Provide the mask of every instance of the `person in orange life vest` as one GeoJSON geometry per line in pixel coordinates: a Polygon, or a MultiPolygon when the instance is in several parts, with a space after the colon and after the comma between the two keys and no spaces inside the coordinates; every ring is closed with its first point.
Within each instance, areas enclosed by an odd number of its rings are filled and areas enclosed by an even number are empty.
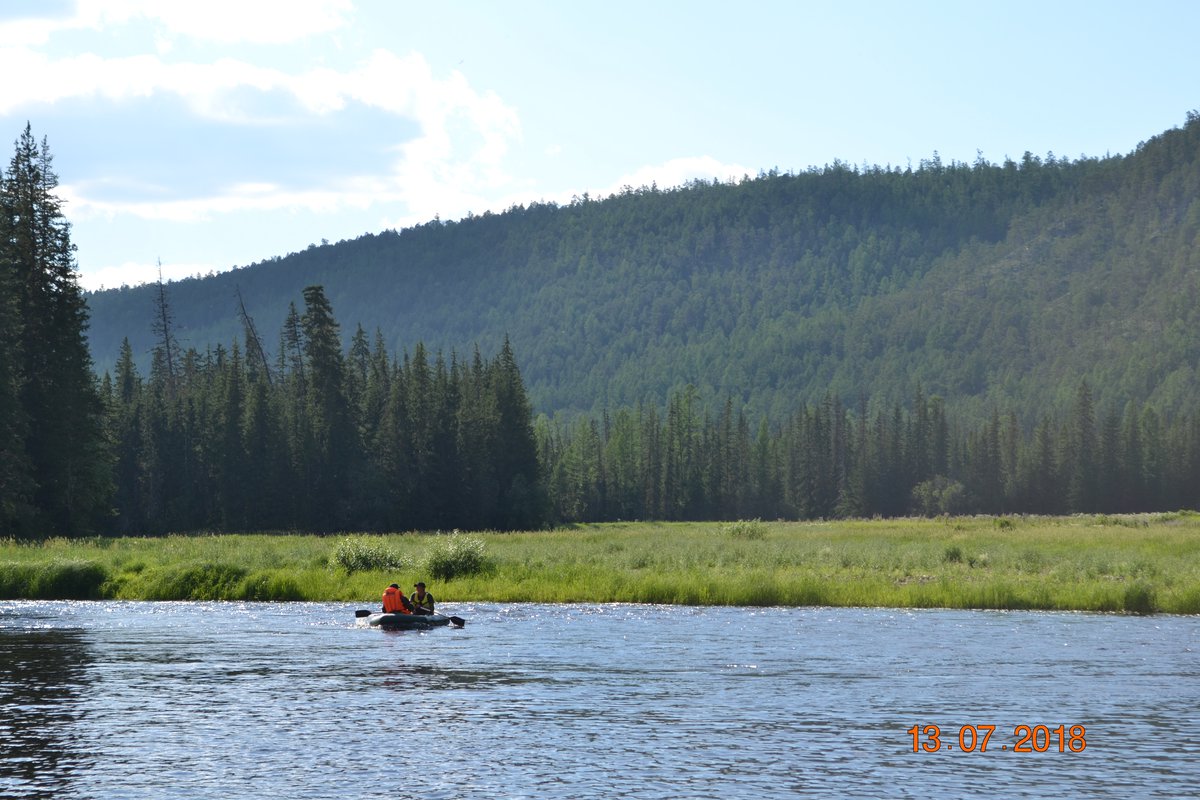
{"type": "Polygon", "coordinates": [[[414,585],[416,590],[409,599],[415,614],[434,614],[434,599],[432,595],[426,592],[425,582],[418,582],[414,585]]]}
{"type": "Polygon", "coordinates": [[[384,613],[396,613],[409,614],[413,613],[411,605],[397,584],[394,583],[385,589],[382,598],[384,613]]]}

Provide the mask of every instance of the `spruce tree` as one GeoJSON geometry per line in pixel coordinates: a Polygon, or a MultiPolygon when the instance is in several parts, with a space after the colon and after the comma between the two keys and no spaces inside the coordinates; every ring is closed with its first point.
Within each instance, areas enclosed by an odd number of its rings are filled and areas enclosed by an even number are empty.
{"type": "Polygon", "coordinates": [[[1095,511],[1096,505],[1096,474],[1095,458],[1098,450],[1093,399],[1089,383],[1082,381],[1077,391],[1075,403],[1068,421],[1068,429],[1064,444],[1065,448],[1062,461],[1067,483],[1067,494],[1068,510],[1074,513],[1095,511]]]}
{"type": "Polygon", "coordinates": [[[251,477],[247,470],[248,459],[243,437],[243,421],[245,414],[245,397],[244,374],[240,349],[235,341],[228,361],[217,378],[222,382],[218,401],[216,442],[213,468],[217,474],[217,491],[219,499],[219,519],[223,530],[245,530],[247,525],[247,507],[253,498],[245,492],[251,477]]]}
{"type": "MultiPolygon", "coordinates": [[[[23,413],[12,417],[25,441],[24,457],[28,459],[28,482],[17,479],[15,488],[32,485],[33,528],[25,532],[41,535],[75,535],[89,532],[102,523],[111,491],[111,472],[103,425],[104,410],[85,337],[89,314],[76,278],[75,248],[70,239],[70,228],[54,190],[58,183],[45,139],[39,147],[28,125],[18,140],[0,195],[4,233],[1,243],[7,287],[13,290],[19,330],[15,341],[6,345],[14,359],[0,374],[0,403],[10,402],[15,375],[18,402],[23,413]]],[[[12,447],[13,431],[0,432],[0,447],[12,447]]],[[[0,324],[15,330],[11,319],[0,324]]]]}
{"type": "Polygon", "coordinates": [[[407,385],[409,361],[406,355],[404,367],[394,366],[388,388],[388,397],[372,449],[371,470],[377,473],[384,510],[384,526],[393,529],[400,529],[410,525],[409,512],[412,503],[415,469],[410,393],[407,385]]]}
{"type": "Polygon", "coordinates": [[[339,326],[321,285],[304,288],[305,311],[302,320],[304,362],[309,383],[308,404],[311,438],[306,460],[309,473],[310,525],[326,530],[342,527],[346,521],[348,489],[354,461],[359,452],[354,422],[346,395],[346,373],[339,334],[339,326]]]}
{"type": "Polygon", "coordinates": [[[292,474],[287,456],[287,442],[278,394],[273,397],[265,371],[258,371],[249,385],[243,417],[243,442],[246,458],[244,497],[251,499],[246,508],[248,529],[282,528],[295,523],[288,500],[292,474]]]}
{"type": "Polygon", "coordinates": [[[499,485],[494,468],[498,414],[495,403],[495,395],[490,389],[486,366],[476,346],[470,369],[461,369],[457,425],[458,447],[462,469],[462,494],[459,507],[463,515],[461,526],[468,528],[482,528],[494,517],[499,492],[499,485]]]}
{"type": "Polygon", "coordinates": [[[434,417],[434,378],[428,362],[427,352],[422,342],[418,342],[411,358],[406,360],[403,386],[407,393],[402,403],[397,398],[396,408],[403,406],[407,417],[402,423],[403,437],[400,453],[407,483],[399,487],[406,493],[405,505],[408,516],[404,524],[417,529],[433,529],[437,523],[434,511],[437,499],[435,486],[431,485],[436,465],[434,417]]]}
{"type": "Polygon", "coordinates": [[[120,356],[116,365],[116,376],[109,399],[109,419],[110,437],[114,447],[115,491],[113,501],[116,511],[115,532],[125,535],[143,533],[147,530],[142,497],[142,471],[144,467],[143,436],[142,382],[133,359],[132,349],[127,338],[122,341],[120,356]]]}
{"type": "MultiPolygon", "coordinates": [[[[9,258],[9,250],[6,246],[0,253],[0,538],[27,530],[33,510],[31,505],[33,482],[32,470],[25,450],[28,427],[28,418],[21,399],[22,377],[22,327],[16,300],[19,287],[15,263],[9,258]]],[[[0,224],[5,226],[0,242],[9,242],[7,217],[0,217],[0,224]]]]}
{"type": "Polygon", "coordinates": [[[174,334],[174,315],[170,305],[167,290],[162,278],[161,261],[158,265],[158,277],[154,299],[154,315],[151,328],[156,338],[155,353],[156,357],[160,357],[165,374],[168,398],[174,398],[177,389],[176,385],[180,359],[179,347],[174,334]]]}
{"type": "Polygon", "coordinates": [[[532,409],[510,344],[506,336],[501,351],[494,364],[493,381],[497,417],[496,458],[494,470],[501,487],[501,495],[497,504],[498,524],[501,528],[515,529],[534,527],[544,518],[546,505],[532,422],[532,409]]]}

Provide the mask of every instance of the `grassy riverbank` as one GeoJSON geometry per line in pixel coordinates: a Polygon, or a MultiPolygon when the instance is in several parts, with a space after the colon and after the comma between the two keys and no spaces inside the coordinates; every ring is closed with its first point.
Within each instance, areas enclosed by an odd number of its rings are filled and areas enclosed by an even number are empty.
{"type": "Polygon", "coordinates": [[[1200,613],[1200,513],[1177,513],[1113,517],[989,517],[820,522],[626,523],[587,525],[545,532],[452,535],[203,535],[113,539],[55,540],[39,543],[0,542],[0,598],[191,599],[344,601],[374,606],[384,585],[394,580],[407,587],[423,577],[440,601],[635,602],[696,605],[928,607],[1200,613]]]}

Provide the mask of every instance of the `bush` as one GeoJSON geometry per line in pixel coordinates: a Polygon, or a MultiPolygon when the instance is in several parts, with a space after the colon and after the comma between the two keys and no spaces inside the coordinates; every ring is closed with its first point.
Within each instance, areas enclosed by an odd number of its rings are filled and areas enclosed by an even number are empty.
{"type": "Polygon", "coordinates": [[[482,539],[461,534],[456,531],[448,536],[438,536],[426,557],[423,566],[425,572],[434,579],[445,581],[458,577],[487,573],[495,567],[485,552],[485,545],[482,539]]]}
{"type": "Polygon", "coordinates": [[[722,533],[736,539],[753,540],[760,540],[765,538],[767,530],[766,526],[758,519],[747,521],[741,520],[723,525],[721,529],[722,533]]]}
{"type": "Polygon", "coordinates": [[[928,517],[957,514],[966,509],[967,492],[963,485],[944,476],[939,475],[922,482],[913,488],[911,496],[912,507],[915,513],[928,517]]]}
{"type": "Polygon", "coordinates": [[[348,537],[339,542],[332,560],[334,566],[343,568],[348,574],[365,571],[382,571],[389,572],[409,569],[411,565],[409,560],[378,542],[369,539],[348,537]]]}

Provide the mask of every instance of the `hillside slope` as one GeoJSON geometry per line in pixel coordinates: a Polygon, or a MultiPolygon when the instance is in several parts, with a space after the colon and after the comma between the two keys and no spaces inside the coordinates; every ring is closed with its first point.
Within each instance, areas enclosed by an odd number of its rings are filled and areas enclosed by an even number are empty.
{"type": "MultiPolygon", "coordinates": [[[[1200,161],[1200,116],[1192,113],[1184,126],[1154,137],[1126,156],[1070,161],[1026,155],[1020,162],[943,165],[936,157],[914,170],[856,169],[840,164],[796,174],[767,174],[735,184],[698,184],[666,191],[651,187],[564,206],[540,204],[449,223],[438,222],[321,246],[220,275],[172,283],[169,289],[180,341],[199,349],[241,338],[237,292],[270,346],[304,285],[323,284],[348,341],[358,323],[381,331],[390,351],[400,353],[422,340],[430,349],[493,352],[508,334],[536,409],[550,413],[663,402],[670,389],[691,383],[714,403],[730,396],[750,411],[776,418],[831,391],[852,403],[863,393],[888,402],[910,398],[918,384],[967,417],[1009,407],[1030,422],[1065,405],[1086,377],[1101,408],[1120,408],[1129,401],[1154,403],[1167,412],[1194,406],[1200,391],[1200,161]]],[[[153,286],[91,293],[91,342],[98,369],[110,369],[125,336],[139,355],[152,349],[153,286]]]]}

